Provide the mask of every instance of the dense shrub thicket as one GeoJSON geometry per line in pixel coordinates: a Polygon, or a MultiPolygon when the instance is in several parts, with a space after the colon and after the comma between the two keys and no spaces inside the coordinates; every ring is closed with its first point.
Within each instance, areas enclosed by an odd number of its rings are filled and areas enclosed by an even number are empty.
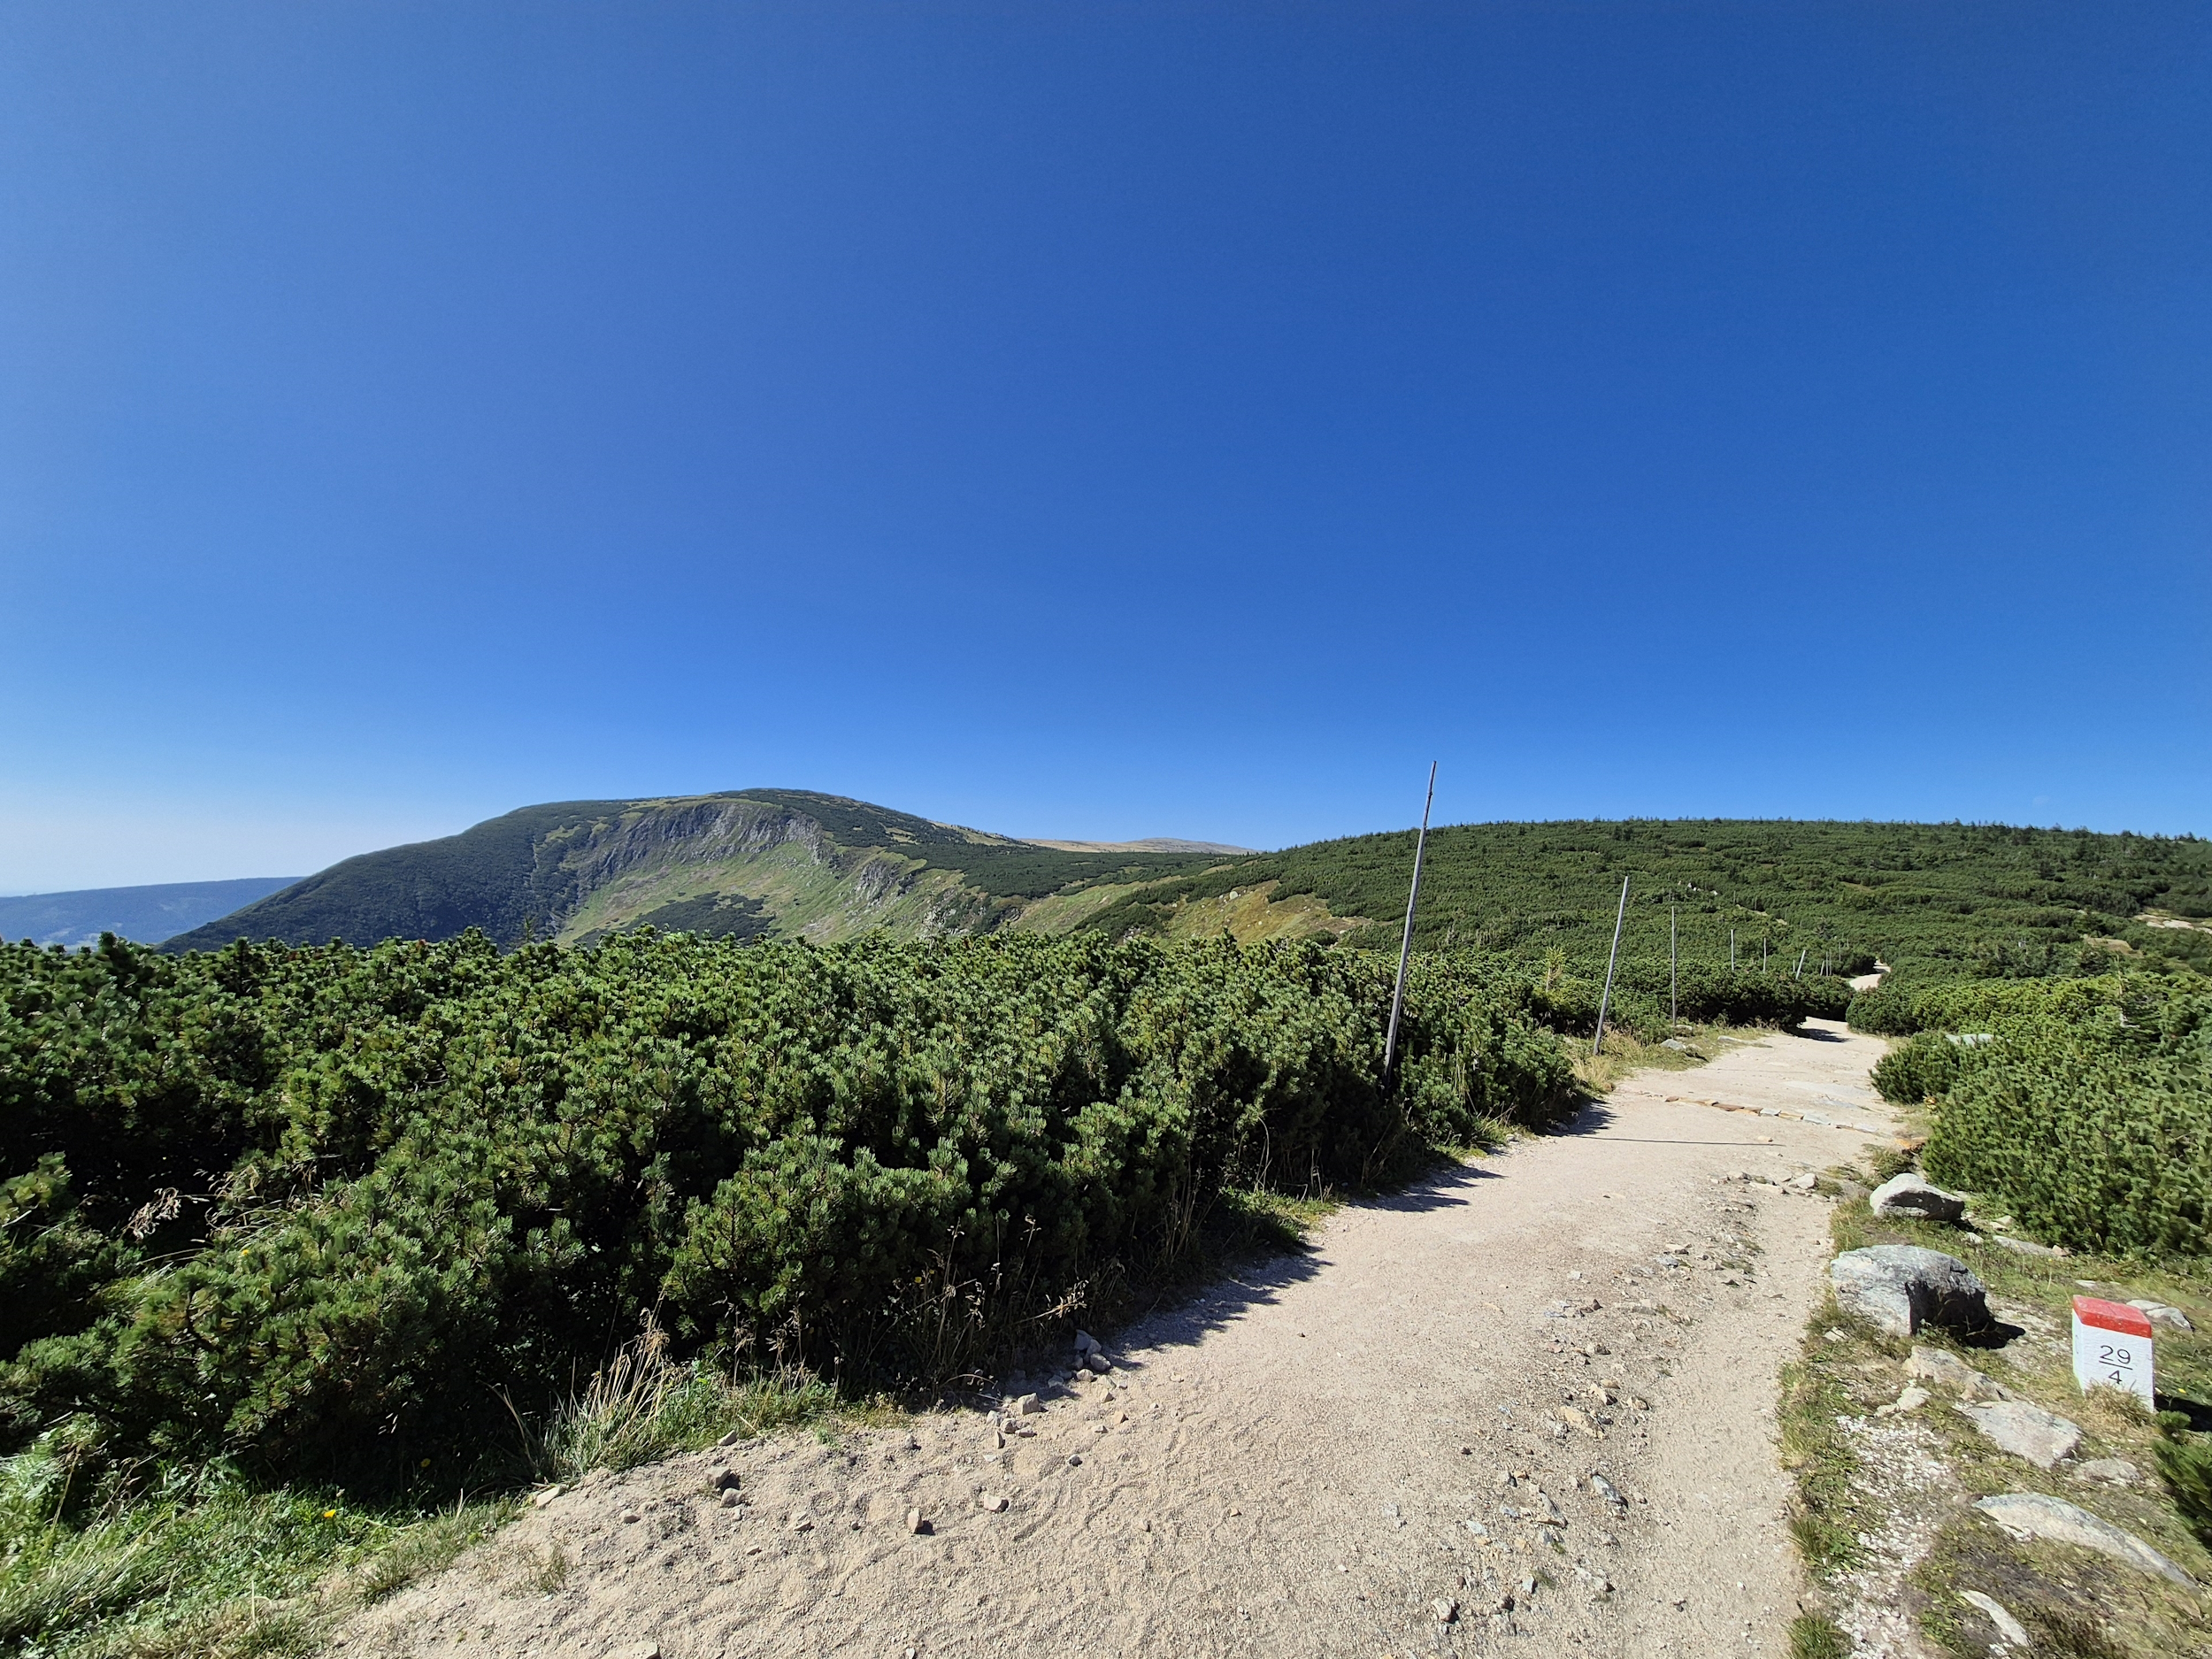
{"type": "MultiPolygon", "coordinates": [[[[2035,977],[2075,972],[2086,938],[2123,941],[2133,951],[2212,970],[2212,930],[2160,926],[2160,918],[2212,918],[2212,841],[1997,826],[1683,819],[1462,825],[1431,831],[1415,943],[1424,949],[1476,948],[1532,961],[1563,949],[1583,972],[1603,971],[1623,878],[1631,878],[1621,960],[1663,967],[1673,940],[1684,962],[1729,963],[1732,934],[1740,962],[1847,977],[1871,970],[1875,958],[1953,977],[2035,977]]],[[[1373,918],[1351,942],[1394,949],[1416,838],[1411,829],[1264,853],[1163,875],[1098,913],[1087,925],[1110,933],[1168,926],[1177,905],[1274,881],[1277,897],[1313,893],[1337,916],[1373,918]]]]}
{"type": "Polygon", "coordinates": [[[236,1454],[269,1469],[389,1471],[503,1423],[503,1394],[528,1407],[561,1392],[634,1332],[648,1309],[692,1345],[790,1355],[875,1377],[940,1379],[977,1360],[992,1335],[1101,1272],[1171,1263],[1224,1187],[1356,1182],[1410,1137],[1463,1141],[1488,1119],[1543,1124],[1570,1102],[1571,1067],[1528,983],[1442,956],[1415,959],[1394,1077],[1379,1076],[1392,962],[1358,951],[1016,936],[923,945],[879,940],[829,949],[640,933],[579,951],[539,945],[503,956],[485,939],[161,956],[109,941],[96,954],[0,947],[0,1435],[14,1445],[65,1419],[127,1454],[236,1454]]]}
{"type": "Polygon", "coordinates": [[[2089,979],[1955,984],[1896,997],[1883,1018],[1916,1033],[1876,1066],[1875,1084],[1891,1100],[1935,1104],[1924,1163],[1932,1177],[1994,1195],[2041,1236],[2078,1247],[2122,1253],[2204,1256],[2212,1213],[2212,987],[2195,976],[2120,973],[2089,979]]]}

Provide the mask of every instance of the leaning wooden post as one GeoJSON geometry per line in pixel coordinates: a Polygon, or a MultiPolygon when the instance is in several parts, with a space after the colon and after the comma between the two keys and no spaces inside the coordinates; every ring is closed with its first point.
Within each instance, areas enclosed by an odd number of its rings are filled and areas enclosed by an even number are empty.
{"type": "Polygon", "coordinates": [[[1394,1058],[1394,1045],[1400,1022],[1403,992],[1428,824],[1432,803],[1436,763],[1432,762],[1420,831],[1417,841],[1417,854],[1402,941],[1402,946],[1386,1037],[1383,1077],[1386,1080],[1394,1058]]]}
{"type": "Polygon", "coordinates": [[[1601,1052],[1606,1016],[1609,1004],[1609,991],[1614,979],[1615,966],[1624,915],[1625,902],[1629,889],[1629,878],[1624,877],[1617,918],[1617,925],[1612,944],[1593,1047],[1594,1056],[1601,1052]]]}

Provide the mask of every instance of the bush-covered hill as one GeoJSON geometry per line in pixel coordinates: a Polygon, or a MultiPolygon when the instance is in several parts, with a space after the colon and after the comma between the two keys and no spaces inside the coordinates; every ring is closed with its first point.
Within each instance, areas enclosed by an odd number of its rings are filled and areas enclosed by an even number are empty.
{"type": "Polygon", "coordinates": [[[1060,850],[940,824],[860,802],[803,791],[756,790],[704,796],[557,803],[524,808],[447,838],[359,856],[167,942],[172,950],[218,949],[241,937],[298,944],[450,939],[474,926],[506,948],[533,938],[582,941],[626,927],[837,939],[879,926],[905,935],[992,931],[1046,895],[1193,867],[1203,861],[1186,854],[1060,850]]]}
{"type": "Polygon", "coordinates": [[[1486,1120],[1544,1124],[1569,1102],[1570,1064],[1528,979],[1442,955],[1416,964],[1394,1076],[1378,1075],[1394,960],[1364,951],[1028,937],[816,947],[641,933],[574,950],[541,944],[502,954],[486,939],[160,956],[111,942],[96,953],[0,948],[0,1452],[59,1428],[110,1458],[237,1456],[263,1471],[388,1478],[432,1457],[453,1474],[507,1430],[505,1395],[527,1413],[586,1376],[655,1309],[687,1344],[733,1357],[780,1352],[852,1379],[952,1377],[981,1358],[1013,1322],[1112,1274],[1171,1265],[1224,1191],[1360,1181],[1414,1141],[1466,1140],[1486,1120]]]}
{"type": "MultiPolygon", "coordinates": [[[[1722,820],[1635,820],[1450,826],[1431,833],[1416,939],[1422,947],[1473,946],[1537,961],[1554,949],[1579,964],[1604,957],[1623,876],[1632,882],[1623,955],[1630,962],[1664,962],[1671,912],[1678,909],[1683,959],[1726,964],[1732,929],[1740,961],[1805,958],[1808,972],[1862,972],[1877,959],[1944,974],[2029,975],[2077,971],[2086,939],[2113,940],[2119,949],[2212,964],[2212,841],[1986,826],[1722,820]]],[[[1275,901],[1311,894],[1334,916],[1367,920],[1352,942],[1395,946],[1416,838],[1403,832],[1321,842],[1182,872],[1133,891],[1086,924],[1110,933],[1171,930],[1179,911],[1269,883],[1275,901]]],[[[2094,963],[2108,963],[2115,945],[2093,948],[2094,963]]]]}

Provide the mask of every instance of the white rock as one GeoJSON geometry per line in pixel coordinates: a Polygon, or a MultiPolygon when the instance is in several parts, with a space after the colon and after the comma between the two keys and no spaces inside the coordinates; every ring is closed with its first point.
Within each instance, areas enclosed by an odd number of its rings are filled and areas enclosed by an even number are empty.
{"type": "Polygon", "coordinates": [[[1911,1246],[1881,1245],[1842,1253],[1832,1262],[1830,1272],[1837,1300],[1846,1310],[1870,1320],[1888,1333],[1905,1338],[1929,1324],[1964,1329],[1980,1329],[1989,1323],[1985,1289],[1964,1263],[1943,1253],[1911,1246]]]}
{"type": "Polygon", "coordinates": [[[990,1513],[1004,1513],[1010,1506],[1010,1500],[1005,1496],[987,1492],[979,1495],[979,1507],[990,1513]]]}
{"type": "Polygon", "coordinates": [[[2000,1247],[2018,1253],[2046,1257],[2058,1258],[2069,1256],[2071,1253],[2062,1248],[2047,1246],[2026,1240],[2003,1236],[1992,1236],[1989,1241],[2000,1247]]]}
{"type": "Polygon", "coordinates": [[[1916,1385],[1908,1385],[1894,1402],[1877,1409],[1875,1415],[1884,1417],[1901,1415],[1916,1409],[1926,1403],[1931,1397],[1928,1390],[1916,1385]]]}
{"type": "Polygon", "coordinates": [[[1037,1394],[1031,1393],[1021,1395],[1015,1402],[1015,1409],[1018,1415],[1025,1416],[1039,1414],[1043,1409],[1037,1394]]]}
{"type": "Polygon", "coordinates": [[[2078,1464],[2078,1472],[2085,1477],[2122,1486],[2132,1486],[2139,1478],[2139,1471],[2132,1463],[2122,1458],[2100,1458],[2078,1464]]]}
{"type": "Polygon", "coordinates": [[[1610,1506],[1624,1511],[1627,1507],[1626,1500],[1613,1484],[1601,1474],[1594,1473],[1588,1478],[1591,1489],[1610,1506]]]}
{"type": "Polygon", "coordinates": [[[787,1524],[790,1530],[799,1532],[812,1530],[814,1524],[812,1516],[805,1509],[794,1509],[789,1515],[787,1524]]]}
{"type": "Polygon", "coordinates": [[[1817,1184],[1817,1178],[1809,1171],[1788,1179],[1783,1185],[1788,1188],[1808,1193],[1814,1191],[1817,1184]]]}
{"type": "Polygon", "coordinates": [[[910,1534],[919,1535],[923,1531],[926,1524],[922,1510],[918,1507],[910,1507],[906,1512],[904,1519],[907,1532],[910,1534]]]}
{"type": "Polygon", "coordinates": [[[1995,1401],[2009,1398],[2006,1391],[1985,1374],[1969,1366],[1958,1357],[1944,1350],[1916,1346],[1904,1365],[1907,1375],[1958,1391],[1970,1400],[1995,1401]]]}
{"type": "Polygon", "coordinates": [[[1102,1377],[1114,1368],[1114,1363],[1094,1348],[1087,1363],[1091,1369],[1102,1377]]]}
{"type": "Polygon", "coordinates": [[[1897,1174],[1874,1189],[1869,1199],[1874,1214],[1888,1217],[1904,1217],[1946,1223],[1955,1222],[1965,1213],[1965,1197],[1934,1186],[1912,1171],[1897,1174]]]}
{"type": "Polygon", "coordinates": [[[656,1640],[641,1640],[611,1650],[609,1659],[660,1659],[660,1646],[656,1640]]]}
{"type": "Polygon", "coordinates": [[[1981,1499],[1974,1506],[2010,1532],[2073,1544],[2095,1550],[2147,1574],[2161,1575],[2177,1584],[2190,1586],[2194,1581],[2177,1565],[2144,1541],[2065,1501],[2040,1494],[2010,1493],[1981,1499]]]}
{"type": "Polygon", "coordinates": [[[1079,1330],[1075,1334],[1075,1348],[1079,1356],[1087,1356],[1100,1346],[1088,1333],[1079,1330]]]}
{"type": "Polygon", "coordinates": [[[2193,1332],[2193,1325],[2180,1310],[2169,1304],[2139,1299],[2127,1304],[2143,1312],[2151,1322],[2185,1333],[2193,1332]]]}
{"type": "Polygon", "coordinates": [[[530,1501],[533,1507],[543,1509],[561,1495],[566,1488],[558,1483],[542,1488],[532,1494],[530,1501]]]}
{"type": "Polygon", "coordinates": [[[2002,1641],[2024,1650],[2028,1647],[2030,1639],[2024,1628],[2005,1608],[1983,1593],[1969,1590],[1961,1593],[1962,1600],[1978,1609],[1990,1618],[2002,1641]]]}
{"type": "Polygon", "coordinates": [[[1962,1403],[1955,1408],[1971,1421],[1976,1428],[2001,1449],[2047,1470],[2071,1455],[2079,1444],[2083,1434],[2078,1425],[2019,1400],[1990,1403],[1962,1403]]]}
{"type": "Polygon", "coordinates": [[[1431,1610],[1437,1621],[1441,1624],[1450,1624],[1455,1620],[1458,1615],[1458,1602],[1448,1598],[1439,1598],[1432,1602],[1431,1610]]]}

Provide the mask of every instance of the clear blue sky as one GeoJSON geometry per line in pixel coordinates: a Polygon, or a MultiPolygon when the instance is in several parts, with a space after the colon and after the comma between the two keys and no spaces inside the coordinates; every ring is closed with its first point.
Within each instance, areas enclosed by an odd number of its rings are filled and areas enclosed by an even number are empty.
{"type": "Polygon", "coordinates": [[[111,4],[12,0],[0,35],[0,891],[296,872],[535,801],[775,785],[816,787],[1020,834],[1194,836],[1266,846],[1408,822],[1437,757],[1440,818],[1696,814],[1971,818],[2212,833],[2212,8],[2170,5],[1148,4],[111,4]]]}

